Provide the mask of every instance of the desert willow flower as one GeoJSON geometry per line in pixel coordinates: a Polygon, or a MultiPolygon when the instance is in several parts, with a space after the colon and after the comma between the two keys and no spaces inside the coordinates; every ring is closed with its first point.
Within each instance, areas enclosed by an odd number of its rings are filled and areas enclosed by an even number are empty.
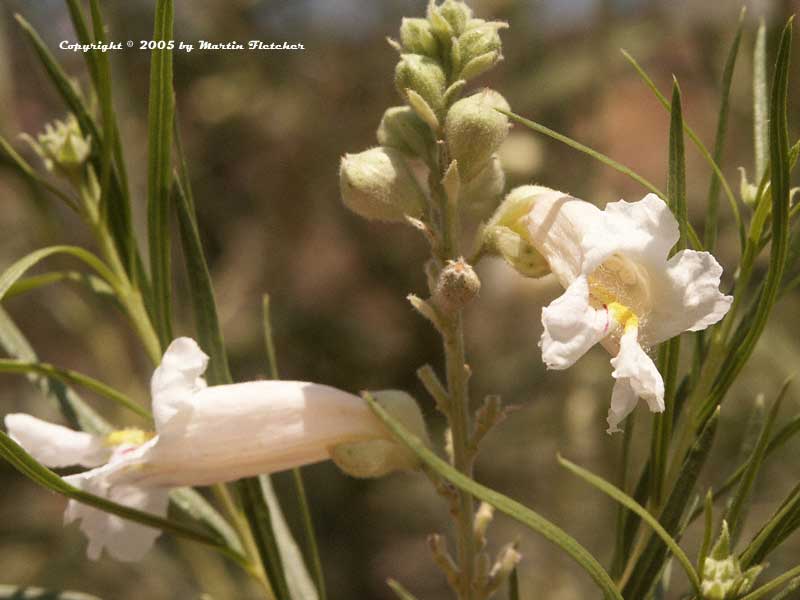
{"type": "Polygon", "coordinates": [[[664,411],[664,381],[646,350],[685,331],[702,330],[719,321],[728,312],[732,299],[719,291],[722,268],[710,253],[681,250],[670,258],[668,254],[679,238],[679,225],[666,204],[652,193],[633,203],[622,201],[610,203],[602,210],[589,203],[541,186],[526,186],[511,193],[532,197],[531,209],[524,221],[527,226],[531,243],[546,260],[551,270],[566,291],[542,311],[543,332],[540,343],[544,362],[550,369],[564,369],[572,365],[596,343],[600,343],[615,357],[611,359],[615,381],[608,418],[608,433],[619,431],[618,425],[635,407],[639,398],[643,398],[654,413],[664,411]]]}
{"type": "MultiPolygon", "coordinates": [[[[209,359],[191,338],[178,338],[169,346],[151,380],[155,434],[127,428],[101,438],[42,421],[26,414],[10,414],[4,419],[9,434],[38,460],[49,467],[81,465],[92,469],[64,478],[69,484],[124,505],[160,515],[166,515],[170,487],[204,485],[275,472],[332,458],[346,473],[360,477],[379,476],[393,470],[415,467],[414,455],[396,443],[362,398],[325,385],[286,381],[259,381],[207,387],[202,377],[209,359]]],[[[139,560],[149,549],[161,531],[129,521],[71,500],[64,515],[67,523],[78,520],[89,541],[88,557],[98,559],[104,547],[117,560],[139,560]]],[[[376,400],[417,435],[427,440],[424,423],[415,401],[401,391],[375,392],[376,400]]]]}

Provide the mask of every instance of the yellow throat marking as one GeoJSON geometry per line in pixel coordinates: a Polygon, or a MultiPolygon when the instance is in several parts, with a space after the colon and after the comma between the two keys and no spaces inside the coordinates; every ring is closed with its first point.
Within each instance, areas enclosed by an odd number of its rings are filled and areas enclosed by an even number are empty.
{"type": "Polygon", "coordinates": [[[118,430],[112,432],[106,436],[104,441],[107,446],[117,446],[125,444],[136,445],[141,445],[153,438],[155,434],[134,428],[127,428],[118,430]]]}
{"type": "Polygon", "coordinates": [[[590,293],[591,297],[600,303],[607,310],[610,317],[614,319],[623,329],[626,332],[639,326],[639,317],[630,307],[618,301],[616,295],[609,289],[598,282],[590,280],[590,293]]]}

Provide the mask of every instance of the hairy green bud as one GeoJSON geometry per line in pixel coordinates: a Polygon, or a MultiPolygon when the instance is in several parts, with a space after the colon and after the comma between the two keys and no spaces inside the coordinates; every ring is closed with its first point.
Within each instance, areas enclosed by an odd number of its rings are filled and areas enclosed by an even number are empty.
{"type": "Polygon", "coordinates": [[[475,178],[462,188],[460,197],[461,203],[475,214],[486,215],[495,208],[505,188],[505,172],[498,157],[495,153],[484,168],[475,178]]]}
{"type": "Polygon", "coordinates": [[[751,589],[756,579],[763,569],[763,565],[757,565],[743,572],[736,556],[731,553],[730,542],[730,536],[727,522],[723,520],[721,533],[715,545],[710,554],[703,563],[701,589],[703,600],[730,600],[738,597],[751,589]]]}
{"type": "Polygon", "coordinates": [[[478,93],[458,101],[450,108],[445,121],[445,135],[451,159],[457,160],[462,180],[466,182],[471,180],[483,170],[508,133],[509,127],[508,117],[494,109],[498,107],[507,107],[508,105],[500,94],[491,90],[484,90],[478,93]]]}
{"type": "Polygon", "coordinates": [[[524,219],[532,208],[539,193],[543,190],[548,190],[539,186],[528,185],[515,188],[510,192],[480,233],[479,243],[486,251],[501,256],[505,261],[522,275],[527,277],[538,278],[548,274],[550,270],[548,263],[532,244],[524,219]]]}
{"type": "Polygon", "coordinates": [[[368,219],[395,222],[404,222],[406,216],[415,217],[421,216],[424,210],[425,198],[419,185],[399,150],[383,147],[378,147],[356,154],[347,154],[341,159],[340,174],[340,188],[344,204],[354,212],[368,219]]]}
{"type": "Polygon", "coordinates": [[[408,106],[389,107],[384,113],[377,131],[377,140],[381,145],[397,149],[411,155],[424,158],[428,156],[435,143],[433,134],[429,126],[408,106]]]}
{"type": "Polygon", "coordinates": [[[408,100],[407,90],[412,90],[422,98],[436,114],[443,108],[446,82],[446,77],[440,65],[434,60],[428,57],[417,54],[404,54],[396,67],[395,76],[395,85],[402,98],[408,100]]]}
{"type": "Polygon", "coordinates": [[[468,22],[472,19],[472,10],[463,2],[456,0],[446,0],[438,9],[434,8],[450,26],[454,35],[458,36],[462,34],[467,27],[468,22]]]}
{"type": "Polygon", "coordinates": [[[470,26],[458,39],[461,56],[461,63],[466,71],[468,65],[472,64],[467,75],[462,75],[463,78],[473,77],[484,71],[479,70],[486,62],[490,62],[488,69],[502,59],[502,45],[498,30],[508,26],[504,23],[480,21],[480,24],[470,26]],[[491,54],[491,61],[487,58],[483,58],[479,61],[475,62],[478,58],[491,54]]]}
{"type": "MultiPolygon", "coordinates": [[[[387,438],[368,440],[338,445],[332,449],[331,456],[335,464],[346,473],[354,477],[363,478],[381,477],[395,470],[411,470],[417,467],[419,463],[417,456],[404,445],[394,440],[387,431],[387,438]]],[[[426,444],[430,444],[426,426],[421,412],[415,400],[407,393],[396,390],[386,390],[373,393],[373,395],[378,404],[396,420],[426,444]]]]}
{"type": "Polygon", "coordinates": [[[432,31],[428,20],[420,18],[403,18],[401,23],[400,32],[400,41],[404,52],[436,58],[438,54],[438,43],[432,31]]]}

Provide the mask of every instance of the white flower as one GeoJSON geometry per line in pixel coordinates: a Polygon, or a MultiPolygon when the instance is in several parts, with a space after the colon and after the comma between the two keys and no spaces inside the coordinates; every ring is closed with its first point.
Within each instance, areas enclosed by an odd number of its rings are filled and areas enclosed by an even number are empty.
{"type": "Polygon", "coordinates": [[[710,253],[683,249],[669,259],[669,252],[679,239],[678,223],[664,202],[652,193],[635,203],[622,201],[610,203],[602,210],[589,203],[541,186],[525,186],[524,190],[535,199],[526,220],[532,243],[545,259],[566,292],[542,310],[543,332],[540,343],[544,362],[550,369],[564,369],[572,365],[599,341],[614,357],[611,361],[615,381],[608,418],[608,433],[619,431],[618,425],[634,408],[639,398],[643,398],[654,413],[664,411],[664,384],[661,376],[646,350],[685,331],[699,331],[717,322],[728,312],[732,299],[719,291],[722,268],[710,253]]]}
{"type": "MultiPolygon", "coordinates": [[[[134,430],[121,430],[103,438],[48,423],[24,414],[7,414],[5,424],[10,436],[47,467],[78,465],[96,468],[64,479],[87,492],[157,515],[166,515],[169,489],[176,486],[206,485],[284,470],[333,458],[344,471],[359,476],[377,476],[398,468],[412,468],[416,463],[411,453],[393,442],[390,434],[361,398],[325,385],[285,381],[260,381],[207,387],[202,377],[209,359],[191,338],[180,338],[171,343],[150,382],[156,435],[134,430]]],[[[104,547],[117,560],[139,560],[149,549],[161,531],[123,519],[71,500],[64,515],[66,523],[81,519],[81,530],[89,537],[88,557],[98,559],[104,547]]],[[[419,436],[427,441],[422,415],[411,397],[401,392],[379,392],[374,396],[386,409],[419,436]]]]}

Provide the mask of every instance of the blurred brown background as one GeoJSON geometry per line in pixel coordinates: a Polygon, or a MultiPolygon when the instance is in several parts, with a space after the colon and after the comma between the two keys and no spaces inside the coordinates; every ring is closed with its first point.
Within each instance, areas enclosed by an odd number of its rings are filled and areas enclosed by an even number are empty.
{"type": "MultiPolygon", "coordinates": [[[[418,365],[442,363],[437,337],[403,300],[406,293],[424,291],[425,242],[409,228],[369,224],[350,213],[338,201],[338,157],[374,145],[374,131],[385,107],[398,103],[391,77],[397,56],[384,39],[396,35],[401,16],[422,16],[425,2],[202,0],[176,3],[175,40],[300,42],[306,50],[175,53],[176,98],[203,234],[217,288],[223,325],[237,380],[255,379],[266,373],[260,322],[261,294],[271,293],[281,376],[321,382],[352,390],[395,387],[411,391],[422,403],[437,443],[444,423],[413,376],[418,365]]],[[[471,3],[478,17],[507,20],[512,27],[503,33],[505,62],[478,83],[499,89],[515,110],[610,155],[661,186],[666,186],[668,116],[617,50],[623,46],[638,58],[666,93],[674,72],[682,85],[685,117],[707,144],[712,146],[722,66],[736,26],[740,2],[629,0],[480,0],[471,3]]],[[[476,478],[523,502],[562,525],[607,564],[614,543],[612,503],[558,468],[555,451],[613,479],[622,439],[604,434],[611,384],[609,358],[599,346],[570,371],[545,373],[538,348],[540,307],[560,293],[553,280],[525,281],[499,262],[487,260],[478,267],[484,288],[469,313],[468,336],[475,399],[494,392],[521,408],[485,442],[476,478]]],[[[239,573],[217,558],[165,536],[142,563],[88,562],[78,528],[60,526],[64,500],[35,487],[5,464],[0,464],[0,583],[32,584],[90,592],[109,599],[198,598],[204,590],[217,599],[254,597],[239,573]]],[[[448,526],[445,506],[420,475],[399,475],[367,483],[344,477],[330,463],[304,468],[331,598],[391,599],[384,579],[395,576],[422,599],[448,597],[445,581],[429,559],[425,536],[448,526]]],[[[61,285],[5,302],[44,360],[90,374],[146,401],[150,369],[141,349],[113,308],[73,287],[61,285]]],[[[35,133],[64,110],[12,17],[18,11],[31,21],[72,75],[87,86],[82,55],[57,49],[60,40],[75,40],[65,6],[55,0],[2,0],[0,22],[0,131],[11,140],[21,131],[35,133]]],[[[718,485],[737,463],[743,423],[757,392],[771,396],[785,376],[798,368],[800,297],[784,298],[747,369],[728,397],[705,485],[718,485]]],[[[564,146],[516,127],[502,156],[512,185],[534,181],[597,202],[640,198],[644,192],[635,183],[564,146]]],[[[91,244],[87,232],[51,199],[36,194],[5,166],[0,172],[0,269],[30,250],[53,243],[91,244]]],[[[139,230],[144,233],[148,53],[134,49],[111,54],[115,98],[132,184],[139,230]]],[[[571,600],[597,597],[587,576],[554,547],[500,516],[491,530],[492,547],[519,538],[524,559],[520,569],[523,599],[571,600]]],[[[751,55],[757,18],[764,16],[770,26],[770,50],[783,21],[799,7],[797,1],[751,1],[734,81],[724,170],[736,191],[740,164],[752,174],[751,55]]],[[[800,475],[795,442],[768,463],[754,501],[750,528],[770,513],[800,475]]],[[[152,2],[105,2],[111,40],[151,39],[152,2]]],[[[55,411],[20,378],[0,378],[0,413],[24,411],[55,419],[55,411]]],[[[700,227],[710,171],[687,141],[690,210],[700,227]]],[[[729,281],[737,259],[735,233],[723,199],[719,256],[729,281]]],[[[184,280],[176,277],[178,332],[192,334],[184,280]]],[[[800,545],[796,535],[771,560],[775,571],[795,565],[800,545]]],[[[640,407],[635,443],[639,459],[647,453],[649,415],[640,407]]],[[[697,532],[693,527],[683,544],[695,556],[697,532]]],[[[122,419],[98,399],[94,404],[122,425],[122,419]]],[[[796,393],[784,413],[797,413],[796,393]]],[[[797,132],[797,101],[791,114],[797,132]]],[[[289,482],[279,474],[279,491],[289,482]]]]}

